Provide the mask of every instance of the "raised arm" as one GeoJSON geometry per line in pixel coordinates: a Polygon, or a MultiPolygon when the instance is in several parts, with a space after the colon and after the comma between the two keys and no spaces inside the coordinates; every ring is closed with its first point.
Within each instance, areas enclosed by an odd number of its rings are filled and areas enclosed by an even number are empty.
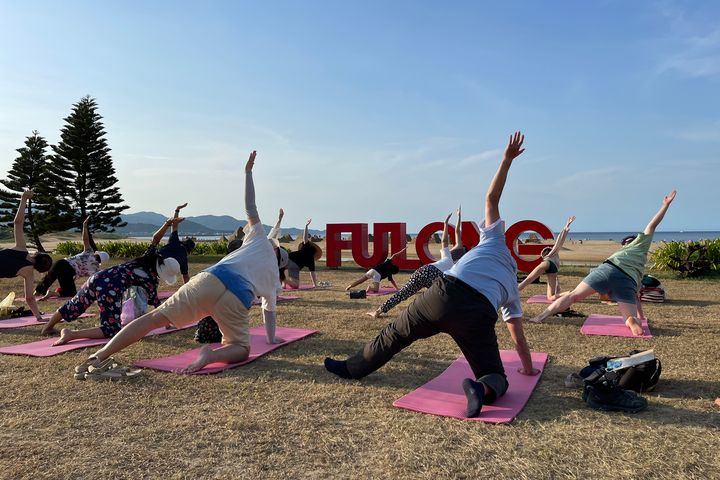
{"type": "Polygon", "coordinates": [[[168,228],[174,223],[174,219],[167,219],[159,229],[155,233],[152,238],[151,243],[153,245],[158,245],[162,240],[168,228]]]}
{"type": "Polygon", "coordinates": [[[505,185],[508,172],[512,163],[515,158],[524,152],[522,145],[525,137],[519,131],[511,135],[501,163],[496,173],[491,182],[486,195],[485,210],[485,225],[488,226],[492,224],[500,218],[499,209],[499,202],[505,185]]]}
{"type": "Polygon", "coordinates": [[[459,206],[456,212],[457,214],[457,223],[455,231],[455,237],[454,248],[459,248],[463,246],[462,235],[462,227],[461,210],[461,206],[459,206]]]}
{"type": "Polygon", "coordinates": [[[442,248],[446,248],[449,246],[448,235],[448,222],[452,215],[452,211],[450,214],[448,214],[444,222],[443,229],[442,237],[441,238],[441,242],[442,248]]]}
{"type": "Polygon", "coordinates": [[[575,219],[575,215],[568,218],[568,219],[564,228],[560,232],[551,251],[546,257],[552,257],[560,251],[569,232],[570,226],[575,219]]]}
{"type": "Polygon", "coordinates": [[[304,228],[303,239],[303,243],[307,243],[309,240],[309,233],[308,228],[312,220],[311,218],[309,219],[308,219],[304,228]]]}
{"type": "Polygon", "coordinates": [[[26,250],[26,242],[24,234],[24,226],[25,212],[27,204],[27,201],[33,197],[33,193],[30,189],[22,193],[17,213],[16,213],[13,224],[14,228],[15,249],[26,250]]]}
{"type": "Polygon", "coordinates": [[[677,193],[674,189],[671,193],[664,197],[662,205],[659,210],[651,220],[645,228],[644,233],[646,235],[654,235],[655,230],[662,220],[670,205],[674,199],[677,193]]]}
{"type": "Polygon", "coordinates": [[[395,253],[391,255],[390,260],[394,260],[393,259],[401,254],[407,250],[407,247],[404,247],[404,248],[395,253]]]}
{"type": "Polygon", "coordinates": [[[93,251],[92,244],[90,239],[89,226],[88,226],[91,215],[88,215],[83,223],[82,232],[82,236],[84,251],[93,251]]]}
{"type": "MultiPolygon", "coordinates": [[[[185,208],[188,204],[187,202],[185,203],[177,206],[174,212],[173,220],[175,220],[179,218],[179,214],[181,209],[185,208]]],[[[178,226],[180,222],[175,221],[177,222],[173,222],[172,227],[172,231],[175,232],[178,230],[178,226]]]]}
{"type": "Polygon", "coordinates": [[[255,197],[254,184],[252,174],[252,169],[253,169],[256,156],[256,151],[252,151],[246,164],[245,169],[245,204],[247,219],[250,226],[254,225],[260,222],[259,216],[255,202],[255,197]]]}
{"type": "Polygon", "coordinates": [[[279,235],[281,223],[284,216],[284,211],[281,207],[279,211],[278,219],[274,227],[272,228],[267,237],[270,239],[275,238],[279,235]]]}

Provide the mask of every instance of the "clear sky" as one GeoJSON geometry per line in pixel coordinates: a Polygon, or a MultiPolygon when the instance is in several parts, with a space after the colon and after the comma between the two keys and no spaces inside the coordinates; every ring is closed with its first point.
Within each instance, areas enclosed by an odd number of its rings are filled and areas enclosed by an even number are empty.
{"type": "Polygon", "coordinates": [[[0,1],[0,175],[4,177],[26,136],[36,129],[53,144],[73,103],[88,93],[98,101],[128,212],[147,210],[170,214],[176,204],[188,201],[187,215],[224,214],[243,218],[243,166],[250,149],[259,151],[255,176],[261,220],[271,224],[279,207],[286,208],[286,225],[301,227],[308,216],[320,230],[329,222],[406,221],[410,232],[441,218],[461,202],[467,219],[481,220],[484,194],[510,132],[521,128],[526,134],[526,152],[513,165],[500,209],[508,223],[527,218],[540,220],[557,231],[569,214],[577,215],[574,231],[641,230],[672,188],[680,191],[660,230],[720,230],[720,2],[535,1],[270,1],[0,1]]]}

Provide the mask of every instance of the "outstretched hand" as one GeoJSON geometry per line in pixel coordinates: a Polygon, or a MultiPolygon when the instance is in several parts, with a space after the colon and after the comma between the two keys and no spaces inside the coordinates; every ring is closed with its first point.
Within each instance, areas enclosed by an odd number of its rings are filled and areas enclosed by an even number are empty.
{"type": "Polygon", "coordinates": [[[663,201],[663,205],[665,206],[669,206],[671,204],[675,197],[677,193],[676,189],[675,191],[674,189],[671,193],[664,197],[663,201]]]}
{"type": "Polygon", "coordinates": [[[444,222],[445,224],[449,223],[449,221],[452,215],[452,212],[450,212],[447,216],[444,222]]]}
{"type": "Polygon", "coordinates": [[[83,225],[87,226],[92,216],[92,214],[88,214],[83,222],[83,225]]]}
{"type": "Polygon", "coordinates": [[[32,199],[34,194],[32,190],[25,190],[21,196],[21,199],[25,199],[27,200],[32,199]]]}
{"type": "Polygon", "coordinates": [[[576,217],[574,215],[572,216],[571,216],[567,219],[566,226],[565,228],[569,228],[571,224],[575,221],[576,217]]]}
{"type": "Polygon", "coordinates": [[[521,147],[524,141],[524,135],[518,131],[511,135],[509,141],[505,151],[504,158],[511,161],[523,153],[525,149],[521,147]]]}
{"type": "Polygon", "coordinates": [[[307,220],[306,225],[307,226],[309,226],[311,223],[312,219],[311,218],[307,220]]]}
{"type": "Polygon", "coordinates": [[[245,167],[245,172],[248,173],[252,172],[252,168],[253,169],[256,156],[256,152],[257,151],[253,150],[250,155],[245,167]]]}
{"type": "Polygon", "coordinates": [[[178,211],[184,208],[189,204],[187,202],[181,205],[178,205],[175,210],[176,211],[178,211]]]}
{"type": "Polygon", "coordinates": [[[279,210],[279,219],[282,219],[284,216],[284,211],[281,207],[279,210]]]}

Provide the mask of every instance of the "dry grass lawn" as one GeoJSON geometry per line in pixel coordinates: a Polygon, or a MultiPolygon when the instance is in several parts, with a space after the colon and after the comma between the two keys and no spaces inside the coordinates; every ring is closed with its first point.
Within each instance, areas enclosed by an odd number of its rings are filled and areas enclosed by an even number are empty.
{"type": "MultiPolygon", "coordinates": [[[[302,300],[280,304],[279,324],[320,330],[317,335],[282,348],[249,365],[217,375],[185,376],[149,371],[130,383],[76,382],[71,370],[92,351],[79,351],[44,359],[1,355],[0,384],[0,477],[9,479],[64,478],[638,478],[720,478],[720,414],[711,404],[720,393],[720,292],[718,280],[699,281],[663,279],[671,300],[668,304],[645,306],[655,337],[649,341],[604,337],[585,337],[578,332],[583,319],[552,319],[545,325],[526,324],[527,336],[534,350],[550,352],[549,364],[527,407],[511,425],[492,425],[424,415],[394,408],[391,402],[442,372],[460,353],[449,337],[440,336],[412,345],[379,371],[361,381],[345,381],[328,374],[321,365],[325,356],[343,357],[356,351],[389,320],[375,321],[364,315],[381,300],[349,300],[342,290],[361,269],[319,270],[319,278],[333,283],[331,290],[301,292],[302,300]],[[656,392],[648,395],[649,409],[639,414],[602,413],[585,407],[578,391],[563,387],[564,376],[582,367],[587,359],[598,354],[621,354],[637,347],[653,347],[663,362],[663,374],[656,392]]],[[[181,352],[196,347],[190,330],[143,341],[115,357],[124,363],[181,352]]],[[[40,327],[0,331],[0,346],[35,341],[40,327]]],[[[592,298],[574,307],[582,313],[615,313],[615,309],[592,298]]],[[[588,269],[563,270],[562,282],[567,288],[578,282],[588,269]]],[[[1,280],[0,292],[22,292],[20,280],[1,280]]],[[[497,329],[501,348],[512,348],[506,329],[499,323],[497,329]]],[[[544,285],[532,285],[522,297],[544,292],[544,285]]],[[[542,306],[528,305],[525,316],[536,313],[542,306]]],[[[253,309],[253,324],[260,324],[260,309],[253,309]]],[[[96,319],[87,319],[75,325],[94,326],[96,319]]],[[[193,274],[208,264],[193,263],[193,274]]]]}

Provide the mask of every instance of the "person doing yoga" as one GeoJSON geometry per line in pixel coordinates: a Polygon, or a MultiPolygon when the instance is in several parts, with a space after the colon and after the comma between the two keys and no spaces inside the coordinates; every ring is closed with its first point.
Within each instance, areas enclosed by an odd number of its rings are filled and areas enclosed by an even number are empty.
{"type": "Polygon", "coordinates": [[[63,328],[58,339],[54,345],[62,345],[72,340],[84,338],[111,338],[122,329],[121,315],[124,292],[132,287],[142,288],[147,294],[147,303],[156,306],[160,303],[157,294],[160,278],[168,285],[174,284],[180,271],[179,263],[171,257],[165,258],[159,254],[155,244],[151,244],[141,257],[100,271],[91,276],[73,298],[69,300],[55,312],[46,326],[42,329],[42,335],[56,335],[55,325],[62,321],[70,322],[81,316],[93,303],[97,302],[100,318],[100,327],[78,330],[63,328]]]}
{"type": "Polygon", "coordinates": [[[393,261],[399,255],[406,251],[407,247],[405,247],[383,262],[375,266],[345,288],[347,292],[356,286],[361,284],[368,280],[372,280],[372,283],[366,289],[367,292],[378,293],[379,291],[381,279],[388,279],[396,289],[399,289],[397,284],[393,278],[393,275],[399,273],[400,269],[393,261]]]}
{"type": "Polygon", "coordinates": [[[325,361],[325,369],[343,378],[360,379],[380,368],[395,355],[415,341],[442,333],[448,333],[460,348],[473,371],[474,379],[466,378],[462,384],[467,400],[467,417],[479,416],[483,405],[491,403],[506,392],[508,384],[497,341],[495,327],[500,309],[521,361],[520,374],[537,375],[540,371],[533,367],[530,350],[523,331],[521,302],[517,284],[517,266],[505,243],[504,224],[499,212],[499,203],[509,170],[514,159],[523,153],[523,135],[518,131],[511,136],[498,170],[491,182],[485,198],[485,219],[480,229],[480,242],[429,288],[418,296],[395,320],[384,328],[377,337],[346,361],[338,361],[328,357],[325,361]]]}
{"type": "MultiPolygon", "coordinates": [[[[441,259],[433,263],[422,266],[413,273],[406,284],[396,293],[373,312],[366,313],[375,319],[386,313],[401,302],[411,297],[424,288],[429,288],[434,280],[442,276],[442,274],[453,266],[454,262],[450,252],[448,238],[448,223],[453,213],[449,213],[444,222],[441,240],[441,259]]],[[[458,208],[458,216],[460,211],[458,208]]]]}
{"type": "Polygon", "coordinates": [[[595,293],[608,294],[610,298],[616,302],[628,328],[637,336],[642,335],[643,331],[641,320],[645,319],[638,294],[649,250],[655,230],[664,217],[669,207],[676,195],[676,190],[665,196],[659,210],[650,221],[642,233],[623,239],[621,248],[600,265],[592,270],[573,290],[557,299],[543,312],[529,321],[536,323],[541,323],[551,315],[566,310],[573,304],[595,293]]]}
{"type": "Polygon", "coordinates": [[[315,270],[315,262],[321,258],[322,254],[322,249],[316,244],[310,240],[308,229],[312,219],[308,219],[305,226],[303,234],[303,238],[296,251],[290,252],[288,264],[286,269],[280,269],[280,276],[286,288],[297,289],[300,285],[300,271],[304,268],[308,268],[314,288],[318,286],[317,276],[315,270]]]}
{"type": "Polygon", "coordinates": [[[38,321],[44,321],[33,294],[34,280],[34,270],[43,273],[50,271],[52,263],[52,257],[46,253],[37,252],[29,253],[26,247],[26,240],[24,234],[25,211],[28,200],[32,199],[34,193],[30,190],[26,190],[21,196],[19,206],[13,224],[13,228],[15,244],[10,248],[0,249],[0,278],[7,278],[22,277],[24,284],[24,289],[26,302],[29,308],[38,321]]]}
{"type": "Polygon", "coordinates": [[[520,292],[544,273],[547,277],[547,296],[548,300],[554,301],[561,295],[558,274],[560,263],[559,253],[569,232],[570,226],[575,221],[575,215],[568,218],[565,226],[560,232],[552,248],[548,247],[544,248],[541,253],[542,262],[519,284],[518,288],[520,292]]]}
{"type": "Polygon", "coordinates": [[[257,211],[252,173],[257,154],[253,150],[245,166],[245,207],[248,221],[242,246],[223,258],[219,262],[193,277],[162,305],[125,326],[111,341],[75,369],[76,378],[83,378],[87,371],[100,376],[106,371],[109,377],[123,376],[124,369],[116,367],[111,356],[140,340],[152,330],[171,325],[180,328],[190,325],[209,315],[216,321],[222,336],[222,346],[213,350],[210,345],[203,346],[197,357],[183,372],[192,373],[213,362],[232,363],[246,360],[250,352],[249,313],[253,300],[262,296],[262,310],[266,333],[266,341],[270,344],[284,343],[283,339],[275,336],[277,295],[282,291],[277,268],[287,266],[288,254],[273,239],[267,237],[257,211]]]}
{"type": "Polygon", "coordinates": [[[109,260],[108,252],[94,250],[92,236],[87,225],[92,215],[88,215],[83,223],[82,231],[83,251],[79,254],[56,261],[48,272],[35,288],[35,295],[43,297],[38,300],[45,300],[52,295],[51,286],[57,280],[60,288],[55,292],[60,297],[73,297],[77,292],[75,277],[91,276],[101,270],[101,265],[109,260]]]}
{"type": "Polygon", "coordinates": [[[195,249],[195,241],[191,238],[187,237],[180,241],[178,230],[178,226],[185,219],[179,217],[180,210],[188,206],[187,202],[176,207],[172,219],[168,219],[158,232],[153,236],[152,243],[158,245],[161,241],[168,227],[172,226],[171,234],[166,245],[159,249],[159,254],[165,258],[173,258],[178,261],[180,268],[180,272],[183,279],[183,283],[187,283],[189,280],[188,255],[195,249]]]}

